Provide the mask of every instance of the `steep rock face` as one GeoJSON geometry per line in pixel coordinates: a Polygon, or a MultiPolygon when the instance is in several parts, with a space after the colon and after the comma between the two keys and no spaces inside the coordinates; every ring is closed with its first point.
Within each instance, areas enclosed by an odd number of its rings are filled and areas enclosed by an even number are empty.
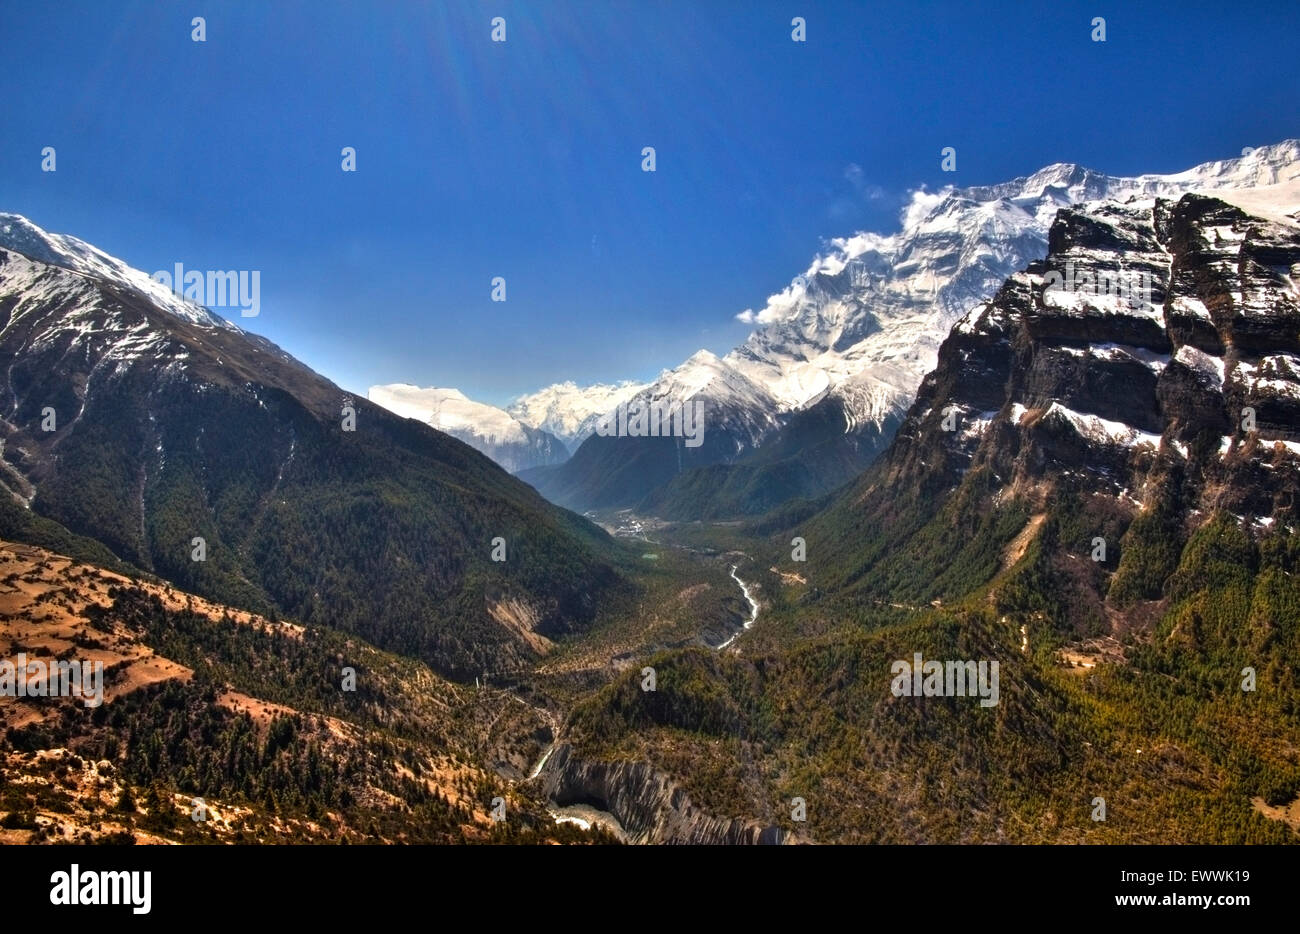
{"type": "MultiPolygon", "coordinates": [[[[896,235],[865,234],[834,240],[793,286],[772,298],[755,320],[764,326],[724,359],[779,398],[786,408],[803,406],[823,392],[853,396],[840,388],[869,375],[904,388],[902,408],[906,410],[922,376],[937,365],[937,350],[954,323],[979,302],[989,300],[1010,274],[1056,250],[1052,239],[1059,212],[1081,203],[1134,198],[1176,200],[1186,193],[1257,189],[1300,179],[1300,141],[1291,140],[1256,150],[1248,156],[1207,163],[1177,174],[1114,178],[1071,163],[1048,166],[1031,175],[1000,184],[915,193],[896,235]]],[[[863,399],[861,418],[878,418],[887,411],[863,399]]],[[[1093,231],[1097,248],[1105,249],[1106,224],[1093,231]]],[[[1081,215],[1074,223],[1090,223],[1081,215]]]]}
{"type": "Polygon", "coordinates": [[[751,820],[715,818],[693,805],[689,797],[672,779],[643,762],[602,762],[580,759],[569,744],[562,744],[551,754],[541,775],[546,797],[562,806],[577,803],[592,804],[613,814],[619,820],[631,842],[663,844],[790,844],[802,842],[798,837],[777,826],[764,826],[751,820]]]}
{"type": "MultiPolygon", "coordinates": [[[[887,511],[882,497],[939,505],[966,497],[996,505],[1019,498],[1036,510],[1053,489],[1107,498],[1126,517],[1154,511],[1170,518],[1168,534],[1222,509],[1257,527],[1300,524],[1300,303],[1295,281],[1300,262],[1300,224],[1252,215],[1219,199],[1189,193],[1174,202],[1158,199],[1092,203],[1061,212],[1051,231],[1049,256],[1009,278],[991,301],[977,306],[955,326],[888,453],[832,508],[842,513],[887,511]],[[1105,295],[1095,283],[1121,273],[1151,288],[1105,295]],[[1073,281],[1073,290],[1053,286],[1073,281]]],[[[828,541],[832,551],[852,547],[828,541]]]]}

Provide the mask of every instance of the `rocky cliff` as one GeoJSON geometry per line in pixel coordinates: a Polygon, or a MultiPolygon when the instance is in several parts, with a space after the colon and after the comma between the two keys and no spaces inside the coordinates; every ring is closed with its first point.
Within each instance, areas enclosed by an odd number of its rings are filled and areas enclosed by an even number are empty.
{"type": "Polygon", "coordinates": [[[561,744],[550,756],[541,775],[545,796],[560,805],[589,804],[614,814],[627,833],[630,842],[665,844],[791,844],[805,841],[779,827],[763,825],[755,821],[714,817],[700,810],[671,778],[645,762],[607,762],[584,759],[568,744],[561,744]]]}
{"type": "Polygon", "coordinates": [[[1300,265],[1300,225],[1257,216],[1215,198],[1188,194],[1174,203],[1163,199],[1085,205],[1061,212],[1051,231],[1050,256],[1009,278],[992,301],[977,306],[954,328],[888,456],[894,479],[929,477],[927,484],[951,485],[973,468],[986,467],[1005,485],[1067,478],[1086,489],[1143,503],[1144,493],[1174,481],[1186,510],[1226,509],[1265,525],[1277,519],[1295,522],[1300,474],[1300,306],[1294,277],[1300,265]]]}

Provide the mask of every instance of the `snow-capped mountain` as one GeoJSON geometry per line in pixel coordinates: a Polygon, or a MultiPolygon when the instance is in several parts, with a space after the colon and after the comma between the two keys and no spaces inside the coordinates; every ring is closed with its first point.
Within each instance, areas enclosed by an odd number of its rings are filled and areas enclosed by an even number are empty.
{"type": "Polygon", "coordinates": [[[763,384],[748,377],[743,372],[706,350],[700,350],[678,367],[663,371],[653,383],[629,399],[629,405],[659,402],[667,404],[678,403],[703,397],[706,401],[704,415],[706,431],[725,432],[735,446],[734,457],[754,448],[758,441],[778,425],[777,415],[781,403],[763,384]]]}
{"type": "MultiPolygon", "coordinates": [[[[587,438],[565,464],[522,472],[520,476],[557,504],[585,509],[637,504],[646,494],[692,468],[730,462],[752,450],[756,441],[777,426],[777,399],[709,351],[701,350],[676,369],[664,371],[655,382],[626,400],[627,412],[656,409],[668,413],[690,399],[704,403],[697,416],[692,415],[692,439],[687,439],[685,421],[666,419],[646,436],[598,434],[587,438]]],[[[610,419],[611,429],[619,419],[610,419]]]]}
{"type": "MultiPolygon", "coordinates": [[[[762,310],[737,316],[759,326],[744,343],[722,358],[696,355],[636,394],[642,401],[686,391],[726,417],[716,425],[706,414],[706,431],[736,432],[730,460],[769,446],[790,448],[777,440],[785,426],[797,422],[803,447],[821,443],[806,431],[810,419],[822,434],[834,429],[857,457],[870,457],[882,448],[911,404],[923,376],[935,367],[938,348],[956,321],[978,303],[988,300],[1009,275],[1047,254],[1049,229],[1059,210],[1083,202],[1159,197],[1173,200],[1189,192],[1219,192],[1285,183],[1300,177],[1300,141],[1292,140],[1259,148],[1239,158],[1210,162],[1177,174],[1114,178],[1074,164],[1053,164],[1030,175],[996,185],[914,192],[894,234],[863,232],[834,240],[787,289],[769,298],[762,310]],[[742,412],[748,400],[756,407],[742,412]]],[[[586,508],[590,503],[566,481],[567,505],[586,508]]],[[[698,501],[701,489],[696,481],[683,481],[698,501]]],[[[838,471],[825,479],[831,485],[844,479],[838,471]]],[[[551,494],[545,480],[538,487],[551,494]]]]}
{"type": "Polygon", "coordinates": [[[184,298],[157,280],[75,237],[47,232],[21,215],[0,212],[0,246],[43,263],[126,288],[143,295],[157,306],[184,320],[202,327],[216,327],[240,332],[239,328],[202,306],[184,298]]]}
{"type": "Polygon", "coordinates": [[[1178,174],[1112,178],[1074,164],[1056,164],[1001,185],[950,189],[938,193],[916,192],[902,216],[902,230],[888,237],[866,232],[834,241],[789,288],[773,297],[752,319],[764,326],[723,360],[768,389],[787,410],[804,406],[828,392],[844,397],[853,422],[878,421],[896,389],[905,409],[922,377],[934,367],[938,347],[954,323],[975,304],[988,299],[1007,276],[1047,252],[1047,231],[1059,210],[1081,202],[1134,197],[1176,198],[1186,193],[1273,185],[1300,177],[1300,141],[1293,140],[1256,149],[1245,157],[1208,163],[1178,174]],[[862,393],[862,383],[879,391],[862,393]]]}
{"type": "Polygon", "coordinates": [[[222,323],[207,311],[154,288],[150,277],[73,238],[54,236],[11,214],[0,228],[0,537],[51,547],[110,566],[122,562],[210,599],[354,633],[385,648],[423,659],[444,674],[461,678],[528,665],[548,640],[589,624],[607,589],[625,586],[603,555],[605,535],[577,517],[555,508],[466,443],[344,391],[264,338],[222,323]],[[482,544],[508,535],[512,553],[530,556],[530,572],[492,561],[482,544]],[[206,558],[193,559],[193,542],[202,541],[206,558]]]}
{"type": "MultiPolygon", "coordinates": [[[[1049,254],[1008,278],[990,301],[978,303],[951,331],[893,442],[881,459],[841,494],[808,536],[830,552],[853,553],[865,526],[880,523],[894,503],[918,504],[953,530],[954,550],[964,534],[945,509],[957,502],[985,518],[1003,508],[1057,521],[1064,503],[1073,503],[1066,526],[1076,534],[1044,547],[1040,579],[1077,601],[1080,582],[1147,600],[1162,597],[1161,560],[1142,555],[1144,545],[1176,556],[1186,535],[1216,514],[1229,514],[1255,533],[1300,520],[1300,179],[1214,194],[1090,201],[1059,212],[1051,229],[1049,254]],[[1119,266],[1152,277],[1151,297],[1052,288],[1070,267],[1098,276],[1119,266]],[[1114,579],[1086,556],[1097,540],[1083,530],[1109,528],[1114,579]]],[[[911,535],[915,524],[897,523],[911,535]]]]}
{"type": "Polygon", "coordinates": [[[505,411],[527,426],[548,432],[560,439],[573,451],[594,432],[599,418],[645,388],[648,384],[629,381],[580,387],[570,380],[518,397],[505,411]]]}
{"type": "Polygon", "coordinates": [[[569,454],[560,440],[549,433],[529,426],[499,408],[471,400],[458,390],[447,388],[421,388],[407,383],[371,386],[368,392],[369,400],[400,416],[419,420],[463,441],[491,458],[508,471],[513,472],[532,467],[561,463],[569,454]]]}

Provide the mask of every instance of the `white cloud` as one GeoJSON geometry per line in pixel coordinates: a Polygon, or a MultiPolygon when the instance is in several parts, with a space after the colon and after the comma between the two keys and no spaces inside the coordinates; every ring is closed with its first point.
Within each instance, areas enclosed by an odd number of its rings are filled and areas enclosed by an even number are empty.
{"type": "Polygon", "coordinates": [[[945,193],[929,193],[922,188],[912,192],[910,201],[903,210],[901,217],[903,229],[906,230],[918,223],[943,199],[945,193]]]}
{"type": "MultiPolygon", "coordinates": [[[[788,319],[800,306],[808,290],[808,282],[819,275],[836,276],[852,261],[870,252],[877,252],[888,256],[896,249],[901,236],[921,222],[943,199],[951,188],[945,188],[935,194],[922,189],[910,191],[909,199],[900,213],[900,232],[888,235],[863,231],[847,237],[832,238],[825,243],[823,251],[816,255],[806,272],[784,289],[768,297],[763,308],[756,313],[751,307],[735,315],[734,319],[747,325],[766,325],[788,319]]],[[[845,170],[845,177],[860,193],[875,199],[878,187],[866,185],[861,168],[851,163],[845,170]]]]}
{"type": "Polygon", "coordinates": [[[858,195],[868,200],[878,200],[885,197],[885,191],[881,186],[867,182],[862,168],[855,163],[849,163],[844,172],[844,177],[858,195]]]}

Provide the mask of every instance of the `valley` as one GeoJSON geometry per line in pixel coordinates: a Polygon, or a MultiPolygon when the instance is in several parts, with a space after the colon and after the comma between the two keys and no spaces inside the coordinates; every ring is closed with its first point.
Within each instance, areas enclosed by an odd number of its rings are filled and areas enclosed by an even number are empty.
{"type": "Polygon", "coordinates": [[[1300,258],[1295,225],[1255,220],[1220,200],[1187,197],[1061,212],[1047,261],[1015,276],[954,329],[886,456],[828,501],[742,523],[672,523],[624,514],[620,528],[714,562],[733,550],[752,555],[765,602],[763,626],[728,637],[735,655],[688,644],[649,656],[659,683],[653,695],[640,690],[637,662],[577,704],[544,775],[554,792],[611,807],[638,840],[804,840],[820,842],[1298,842],[1284,815],[1300,781],[1294,660],[1299,636],[1296,493],[1300,470],[1292,448],[1300,418],[1294,326],[1300,307],[1285,270],[1300,258]],[[996,659],[1002,667],[1003,696],[982,713],[941,698],[895,701],[886,694],[890,658],[996,659]],[[1149,268],[1161,289],[1160,308],[1094,295],[1060,308],[1036,288],[1046,272],[1067,262],[1096,262],[1110,250],[1123,250],[1129,269],[1149,268]],[[1246,402],[1277,413],[1265,424],[1229,414],[1246,402]],[[807,538],[807,562],[790,561],[790,536],[807,538]],[[807,801],[806,822],[791,821],[786,801],[807,801]],[[1267,385],[1252,375],[1263,365],[1284,379],[1267,385]],[[688,802],[663,812],[668,787],[688,802]],[[700,818],[700,812],[733,816],[725,827],[700,818]],[[1108,816],[1098,822],[1090,803],[1101,796],[1108,816]],[[1206,367],[1199,354],[1225,356],[1224,366],[1206,367]]]}
{"type": "MultiPolygon", "coordinates": [[[[905,239],[952,273],[919,298],[901,284],[915,267],[844,244],[797,288],[801,341],[851,348],[809,367],[776,367],[776,327],[725,359],[702,351],[652,389],[628,382],[601,392],[657,400],[691,390],[719,403],[698,447],[667,437],[587,437],[564,464],[549,463],[559,445],[452,392],[392,384],[360,401],[265,340],[156,290],[112,257],[11,214],[0,224],[0,435],[0,637],[6,657],[103,663],[103,705],[37,694],[1,696],[0,833],[7,842],[705,844],[1120,843],[1293,843],[1300,782],[1300,535],[1300,202],[1291,141],[1183,178],[1111,179],[1064,165],[988,190],[953,190],[931,203],[905,239]],[[891,691],[892,665],[913,658],[1000,679],[980,695],[891,691]],[[1150,294],[1063,288],[1118,268],[1150,284],[1150,294]],[[486,446],[521,461],[515,477],[475,447],[486,446]]],[[[588,420],[588,400],[565,416],[550,401],[533,409],[572,432],[588,420]]]]}

